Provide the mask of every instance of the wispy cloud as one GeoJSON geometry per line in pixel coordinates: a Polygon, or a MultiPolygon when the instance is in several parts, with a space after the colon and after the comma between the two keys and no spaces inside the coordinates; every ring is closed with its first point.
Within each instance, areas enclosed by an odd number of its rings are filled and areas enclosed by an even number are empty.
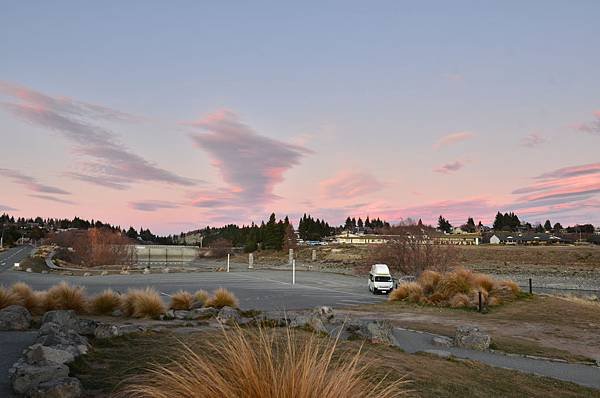
{"type": "Polygon", "coordinates": [[[438,173],[447,174],[455,172],[459,170],[465,166],[465,162],[458,160],[457,161],[451,162],[440,166],[434,169],[434,171],[438,173]]]}
{"type": "Polygon", "coordinates": [[[193,186],[197,181],[176,174],[162,168],[134,153],[124,146],[111,131],[102,125],[107,122],[128,122],[139,121],[136,117],[116,110],[63,97],[52,97],[25,87],[5,82],[0,82],[0,94],[17,99],[19,102],[0,102],[0,106],[22,120],[58,132],[74,145],[75,152],[89,159],[82,167],[87,173],[73,174],[73,177],[84,181],[115,189],[123,189],[137,182],[159,182],[187,186],[193,186]]]}
{"type": "Polygon", "coordinates": [[[319,185],[321,193],[324,197],[331,198],[354,198],[379,191],[383,188],[383,184],[374,176],[365,172],[350,172],[342,171],[333,177],[320,182],[319,185]]]}
{"type": "MultiPolygon", "coordinates": [[[[227,188],[217,193],[216,197],[201,198],[197,201],[197,205],[220,204],[263,206],[277,198],[273,191],[275,185],[283,181],[285,172],[294,166],[299,164],[301,159],[312,152],[303,146],[290,144],[261,135],[239,120],[236,114],[227,110],[221,110],[197,121],[185,124],[204,130],[208,133],[190,135],[197,145],[208,153],[212,160],[212,164],[219,170],[224,182],[228,184],[227,188]]],[[[204,192],[205,196],[211,193],[204,192]]]]}
{"type": "Polygon", "coordinates": [[[595,113],[594,111],[594,118],[593,120],[589,122],[576,125],[575,127],[578,131],[594,135],[600,135],[600,111],[596,111],[595,113]]]}
{"type": "Polygon", "coordinates": [[[522,146],[529,148],[536,148],[546,143],[547,139],[537,133],[531,133],[526,136],[522,138],[521,143],[522,146]]]}
{"type": "Polygon", "coordinates": [[[32,191],[41,193],[50,194],[69,195],[70,193],[60,188],[48,185],[43,184],[39,182],[33,177],[26,175],[19,171],[5,168],[0,168],[0,175],[1,175],[10,179],[15,183],[23,186],[32,191]]]}
{"type": "Polygon", "coordinates": [[[35,198],[43,200],[55,202],[65,204],[72,205],[76,204],[76,203],[70,200],[65,199],[52,196],[48,195],[38,194],[31,194],[28,196],[35,198]]]}
{"type": "Polygon", "coordinates": [[[463,132],[458,132],[445,135],[440,138],[434,143],[433,147],[436,149],[440,149],[474,138],[475,135],[473,133],[466,131],[461,131],[463,132]]]}
{"type": "Polygon", "coordinates": [[[173,202],[154,200],[148,200],[144,201],[136,201],[129,204],[131,208],[141,211],[151,212],[164,209],[174,209],[179,207],[179,204],[173,202]]]}
{"type": "Polygon", "coordinates": [[[16,211],[18,210],[10,206],[6,205],[0,204],[0,211],[16,211]]]}

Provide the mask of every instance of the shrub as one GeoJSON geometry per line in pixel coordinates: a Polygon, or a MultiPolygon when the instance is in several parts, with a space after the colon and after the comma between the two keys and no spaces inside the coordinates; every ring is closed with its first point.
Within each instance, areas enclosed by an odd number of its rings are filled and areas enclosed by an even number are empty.
{"type": "Polygon", "coordinates": [[[503,280],[498,283],[498,286],[508,288],[516,297],[519,293],[520,295],[521,290],[517,283],[511,280],[503,280]]]}
{"type": "Polygon", "coordinates": [[[459,293],[455,295],[450,299],[449,303],[452,308],[458,308],[467,307],[470,305],[470,301],[469,297],[465,294],[461,293],[459,293]]]}
{"type": "Polygon", "coordinates": [[[475,286],[480,288],[484,290],[489,293],[493,290],[495,283],[495,281],[490,276],[483,274],[475,274],[473,277],[473,281],[475,286]]]}
{"type": "Polygon", "coordinates": [[[436,291],[444,300],[448,300],[457,294],[461,293],[464,294],[469,294],[471,290],[470,276],[464,272],[452,272],[443,275],[439,282],[437,286],[436,291]]]}
{"type": "Polygon", "coordinates": [[[39,315],[44,312],[44,308],[43,295],[38,292],[34,292],[29,285],[23,282],[17,282],[11,286],[11,290],[19,299],[23,306],[27,308],[29,312],[35,315],[39,315]]]}
{"type": "Polygon", "coordinates": [[[223,288],[219,288],[213,293],[213,297],[210,298],[205,304],[207,307],[222,308],[226,306],[233,307],[238,307],[238,301],[235,295],[229,291],[223,288]]]}
{"type": "Polygon", "coordinates": [[[171,295],[171,302],[169,307],[174,310],[188,310],[192,307],[194,300],[194,296],[190,293],[186,291],[181,290],[171,295]]]}
{"type": "Polygon", "coordinates": [[[45,299],[45,308],[49,310],[73,310],[78,313],[85,313],[87,304],[84,292],[84,288],[80,286],[72,286],[63,281],[59,284],[52,287],[48,290],[45,299]]]}
{"type": "Polygon", "coordinates": [[[297,337],[294,331],[288,329],[286,341],[280,342],[275,336],[275,331],[266,332],[262,329],[255,333],[245,332],[238,328],[229,331],[224,331],[224,338],[207,350],[196,352],[184,345],[174,361],[166,365],[155,365],[143,374],[129,379],[117,394],[117,397],[200,397],[210,398],[231,397],[262,398],[302,398],[375,397],[388,398],[400,396],[405,393],[403,388],[404,380],[384,380],[384,376],[377,382],[370,382],[366,375],[373,363],[362,363],[360,349],[353,353],[348,351],[337,355],[337,339],[322,339],[314,335],[304,338],[297,337]]]}
{"type": "Polygon", "coordinates": [[[391,301],[396,301],[407,300],[411,302],[419,302],[423,294],[423,289],[418,283],[414,282],[400,284],[397,289],[393,290],[390,294],[388,300],[391,301]]]}
{"type": "Polygon", "coordinates": [[[20,297],[11,290],[4,287],[5,286],[0,286],[0,309],[7,307],[11,305],[22,305],[23,303],[20,297]]]}
{"type": "Polygon", "coordinates": [[[203,290],[199,290],[194,293],[194,298],[195,302],[202,303],[203,307],[206,304],[209,299],[209,293],[203,290]]]}
{"type": "Polygon", "coordinates": [[[92,314],[99,315],[110,315],[121,306],[121,298],[119,294],[111,289],[107,289],[93,297],[90,301],[90,310],[92,314]]]}
{"type": "Polygon", "coordinates": [[[123,299],[122,302],[122,309],[125,315],[137,318],[156,318],[165,312],[165,306],[158,292],[151,288],[147,288],[143,289],[130,289],[123,299]]]}

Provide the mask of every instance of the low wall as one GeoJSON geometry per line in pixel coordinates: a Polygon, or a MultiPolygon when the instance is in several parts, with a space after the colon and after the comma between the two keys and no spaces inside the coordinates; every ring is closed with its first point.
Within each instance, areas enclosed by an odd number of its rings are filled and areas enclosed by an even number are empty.
{"type": "Polygon", "coordinates": [[[136,245],[135,250],[138,264],[146,264],[159,263],[163,264],[168,263],[181,263],[190,262],[197,258],[199,254],[199,248],[194,246],[154,245],[136,245]]]}

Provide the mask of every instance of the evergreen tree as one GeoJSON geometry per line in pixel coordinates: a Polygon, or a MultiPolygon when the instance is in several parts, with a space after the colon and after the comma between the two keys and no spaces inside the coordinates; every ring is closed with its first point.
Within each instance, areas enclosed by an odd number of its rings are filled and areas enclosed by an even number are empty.
{"type": "Polygon", "coordinates": [[[546,220],[544,224],[544,230],[547,231],[551,231],[552,229],[552,225],[550,221],[551,220],[546,220]]]}

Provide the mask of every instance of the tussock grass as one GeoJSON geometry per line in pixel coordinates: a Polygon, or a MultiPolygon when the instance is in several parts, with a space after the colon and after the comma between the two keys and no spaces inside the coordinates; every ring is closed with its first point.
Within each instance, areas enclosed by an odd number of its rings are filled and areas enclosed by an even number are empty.
{"type": "Polygon", "coordinates": [[[477,307],[479,292],[481,292],[483,304],[490,306],[498,305],[515,299],[522,293],[519,287],[514,281],[498,281],[487,275],[474,272],[461,268],[450,272],[442,274],[431,271],[426,271],[414,282],[400,284],[397,289],[390,293],[389,301],[406,301],[414,303],[429,304],[441,306],[449,306],[454,308],[467,307],[477,307]]]}
{"type": "Polygon", "coordinates": [[[18,297],[21,303],[31,314],[38,315],[42,314],[44,311],[44,294],[40,292],[34,292],[29,285],[23,282],[17,282],[11,286],[11,291],[18,297]]]}
{"type": "Polygon", "coordinates": [[[85,313],[87,308],[87,300],[85,294],[84,288],[80,286],[73,286],[63,281],[59,284],[52,287],[46,292],[44,306],[46,310],[73,310],[78,313],[85,313]]]}
{"type": "Polygon", "coordinates": [[[3,286],[0,286],[0,309],[7,307],[11,305],[22,305],[23,303],[20,297],[11,290],[3,286]]]}
{"type": "Polygon", "coordinates": [[[99,315],[111,315],[113,312],[121,307],[121,296],[116,292],[111,289],[107,289],[102,292],[96,295],[90,299],[89,309],[92,314],[99,315]]]}
{"type": "Polygon", "coordinates": [[[222,288],[218,288],[213,294],[213,295],[205,304],[206,307],[222,308],[226,306],[233,307],[238,307],[238,301],[235,295],[226,289],[222,288]]]}
{"type": "Polygon", "coordinates": [[[137,318],[157,318],[166,311],[165,305],[157,291],[151,288],[146,288],[144,289],[130,289],[122,299],[122,303],[121,308],[124,314],[124,315],[137,318]]]}
{"type": "Polygon", "coordinates": [[[169,307],[174,310],[190,310],[194,302],[194,296],[190,293],[186,291],[181,290],[171,295],[171,301],[169,307]]]}
{"type": "Polygon", "coordinates": [[[205,305],[209,299],[209,293],[204,290],[199,290],[194,293],[194,298],[195,302],[202,303],[203,306],[206,306],[205,305]]]}
{"type": "Polygon", "coordinates": [[[384,377],[374,383],[365,376],[372,364],[360,364],[361,349],[354,353],[347,352],[335,359],[337,340],[320,338],[314,335],[306,338],[298,338],[294,331],[288,329],[286,341],[282,342],[275,339],[275,332],[259,329],[255,334],[238,328],[224,332],[224,338],[210,346],[210,352],[202,351],[196,352],[186,345],[181,348],[176,360],[167,365],[154,365],[143,374],[129,379],[117,394],[117,397],[158,397],[163,398],[190,397],[300,398],[377,397],[388,398],[405,395],[404,379],[389,381],[384,377]]]}

